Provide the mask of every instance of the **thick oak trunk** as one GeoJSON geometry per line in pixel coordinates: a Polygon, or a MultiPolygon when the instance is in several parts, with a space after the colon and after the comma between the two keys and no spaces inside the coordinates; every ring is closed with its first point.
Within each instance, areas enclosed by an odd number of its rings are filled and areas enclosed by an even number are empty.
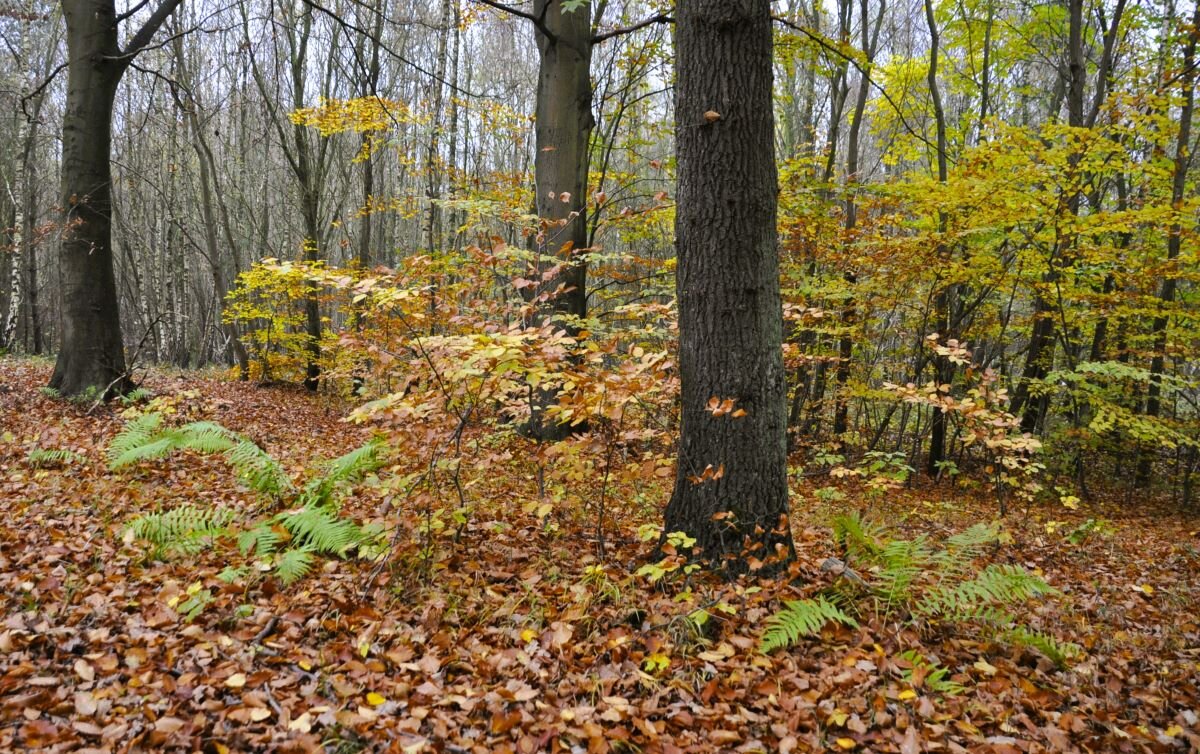
{"type": "Polygon", "coordinates": [[[736,574],[764,560],[771,571],[794,555],[787,515],[785,376],[781,350],[783,328],[776,229],[777,185],[773,135],[771,18],[769,0],[679,0],[677,15],[676,139],[678,163],[677,238],[682,420],[676,484],[665,514],[665,532],[683,531],[696,538],[704,557],[736,574]],[[732,412],[710,410],[711,400],[733,400],[732,412]]]}
{"type": "Polygon", "coordinates": [[[130,388],[122,339],[111,247],[111,180],[110,157],[111,123],[115,93],[123,71],[117,40],[117,19],[112,1],[63,0],[70,63],[63,126],[61,181],[62,243],[60,258],[63,310],[61,314],[59,352],[50,385],[64,395],[78,395],[90,389],[104,390],[111,395],[130,388]]]}

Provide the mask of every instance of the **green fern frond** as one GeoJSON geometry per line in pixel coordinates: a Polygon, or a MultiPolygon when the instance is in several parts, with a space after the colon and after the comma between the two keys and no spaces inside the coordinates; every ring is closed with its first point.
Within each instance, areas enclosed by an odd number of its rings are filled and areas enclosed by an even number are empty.
{"type": "MultiPolygon", "coordinates": [[[[119,434],[110,443],[108,448],[109,468],[116,469],[134,463],[146,458],[159,456],[146,455],[144,449],[158,431],[162,422],[162,416],[157,413],[147,413],[130,420],[119,434]]],[[[169,452],[169,446],[157,451],[160,455],[169,452]]]]}
{"type": "Polygon", "coordinates": [[[299,547],[311,549],[315,553],[344,557],[349,550],[360,543],[366,541],[366,536],[362,528],[353,521],[339,517],[335,511],[326,507],[308,506],[297,511],[281,514],[275,518],[292,535],[294,544],[299,547]]]}
{"type": "Polygon", "coordinates": [[[859,627],[856,621],[823,596],[812,599],[787,601],[784,608],[767,619],[767,628],[760,641],[760,651],[766,653],[795,644],[803,637],[817,634],[828,621],[835,621],[851,627],[859,627]]]}
{"type": "Polygon", "coordinates": [[[1061,642],[1051,635],[1022,626],[1017,626],[1004,632],[1001,636],[1005,641],[1014,645],[1036,649],[1061,668],[1071,660],[1077,657],[1083,652],[1079,645],[1068,642],[1061,642]]]}
{"type": "Polygon", "coordinates": [[[870,562],[882,549],[884,538],[882,529],[866,521],[856,512],[836,516],[833,521],[833,526],[835,541],[844,548],[849,558],[853,560],[870,562]]]}
{"type": "Polygon", "coordinates": [[[247,440],[241,440],[227,452],[227,459],[236,471],[240,479],[252,489],[260,494],[268,496],[279,496],[292,489],[291,480],[278,461],[257,445],[247,440]]]}
{"type": "Polygon", "coordinates": [[[282,540],[281,536],[267,521],[238,534],[237,543],[239,551],[243,556],[254,555],[261,557],[273,553],[282,540]]]}
{"type": "Polygon", "coordinates": [[[275,564],[276,574],[285,585],[290,585],[303,578],[312,570],[314,559],[313,549],[307,547],[286,550],[277,556],[275,564]]]}
{"type": "Polygon", "coordinates": [[[208,508],[186,505],[168,511],[144,514],[133,519],[127,527],[135,538],[145,541],[152,545],[156,554],[167,556],[178,554],[189,555],[201,551],[207,543],[228,533],[227,527],[233,518],[233,512],[223,508],[208,508]]]}
{"type": "Polygon", "coordinates": [[[925,669],[922,685],[931,691],[950,696],[961,694],[966,689],[963,685],[949,678],[950,674],[949,668],[942,666],[935,661],[930,660],[914,650],[907,650],[900,653],[899,658],[912,665],[912,667],[901,671],[901,679],[910,684],[914,684],[916,669],[925,669]]]}
{"type": "Polygon", "coordinates": [[[894,540],[883,545],[873,559],[874,564],[879,566],[873,575],[878,594],[884,599],[889,609],[897,605],[904,605],[911,601],[915,586],[929,567],[932,559],[932,554],[924,538],[920,537],[912,540],[894,540]]]}
{"type": "Polygon", "coordinates": [[[236,443],[236,435],[221,425],[207,421],[200,421],[184,425],[170,434],[175,440],[175,449],[188,450],[206,454],[223,453],[233,448],[236,443]]]}
{"type": "Polygon", "coordinates": [[[30,465],[36,468],[61,467],[71,465],[82,465],[86,463],[86,458],[81,454],[65,449],[51,449],[35,448],[29,451],[27,458],[30,465]]]}
{"type": "Polygon", "coordinates": [[[119,397],[123,405],[127,406],[131,406],[139,402],[146,401],[153,398],[153,393],[145,387],[138,387],[132,391],[119,397]]]}
{"type": "Polygon", "coordinates": [[[329,462],[323,476],[310,482],[305,491],[305,501],[312,505],[324,505],[330,502],[337,486],[342,483],[358,481],[366,475],[382,467],[387,461],[385,453],[387,445],[380,437],[375,439],[329,462]]]}
{"type": "Polygon", "coordinates": [[[987,545],[995,543],[999,536],[999,531],[995,523],[980,523],[972,526],[946,539],[942,549],[935,558],[942,575],[957,575],[969,568],[972,562],[982,554],[987,545]]]}
{"type": "Polygon", "coordinates": [[[999,606],[1013,606],[1034,598],[1057,593],[1054,589],[1043,580],[1015,565],[994,564],[986,567],[973,578],[946,587],[933,589],[914,607],[914,612],[956,621],[972,620],[983,615],[983,608],[999,606]]]}

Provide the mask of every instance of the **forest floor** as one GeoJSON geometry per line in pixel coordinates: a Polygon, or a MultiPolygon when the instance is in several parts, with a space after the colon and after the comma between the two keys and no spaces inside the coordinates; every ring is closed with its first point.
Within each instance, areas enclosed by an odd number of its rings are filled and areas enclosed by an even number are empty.
{"type": "MultiPolygon", "coordinates": [[[[783,600],[809,596],[830,583],[819,564],[838,553],[827,524],[834,511],[865,508],[903,533],[939,537],[995,515],[995,503],[983,487],[923,484],[871,500],[847,483],[843,500],[819,503],[813,492],[831,481],[796,482],[793,517],[801,578],[753,585],[692,578],[693,605],[726,607],[699,631],[687,619],[679,584],[666,588],[633,575],[649,550],[634,534],[640,525],[658,523],[668,487],[612,496],[605,563],[596,560],[591,517],[538,506],[526,442],[517,436],[490,475],[492,489],[472,489],[472,516],[432,540],[401,530],[388,563],[326,560],[314,574],[286,589],[271,577],[234,587],[215,578],[237,552],[228,548],[161,563],[123,532],[136,514],[183,504],[253,506],[253,500],[218,460],[185,454],[114,473],[105,466],[105,446],[123,425],[122,406],[74,406],[44,395],[48,361],[0,359],[0,596],[0,750],[159,751],[606,751],[1115,752],[1200,750],[1200,627],[1200,520],[1151,501],[1097,500],[1071,510],[1047,503],[1012,513],[1001,522],[1009,536],[987,558],[1033,569],[1063,593],[1028,610],[1029,624],[1083,647],[1079,656],[1061,669],[1034,651],[996,644],[975,631],[931,631],[875,617],[856,629],[828,625],[821,636],[766,656],[756,650],[765,620],[783,600]],[[938,693],[899,656],[908,649],[938,660],[962,690],[938,693]],[[1107,529],[1072,544],[1063,533],[1102,517],[1107,529]],[[34,463],[29,453],[36,448],[72,450],[66,461],[34,463]]],[[[253,439],[297,472],[365,441],[368,431],[341,421],[347,407],[326,397],[175,372],[153,372],[145,385],[158,395],[174,395],[187,417],[213,419],[253,439]]],[[[416,522],[420,517],[367,483],[347,502],[347,512],[362,519],[416,522]]]]}

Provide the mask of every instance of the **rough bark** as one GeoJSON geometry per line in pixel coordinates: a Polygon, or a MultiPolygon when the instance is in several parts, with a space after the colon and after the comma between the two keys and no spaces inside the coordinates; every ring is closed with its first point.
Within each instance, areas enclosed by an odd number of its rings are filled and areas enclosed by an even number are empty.
{"type": "Polygon", "coordinates": [[[119,393],[130,387],[122,341],[111,245],[111,120],[116,90],[123,72],[118,44],[116,14],[112,1],[64,0],[69,62],[66,108],[64,113],[61,178],[62,236],[60,257],[63,308],[60,321],[59,353],[50,385],[64,395],[76,395],[95,388],[119,393]]]}
{"type": "Polygon", "coordinates": [[[794,548],[787,520],[788,492],[786,473],[786,384],[781,349],[783,330],[776,228],[777,192],[772,103],[772,44],[769,0],[680,0],[677,9],[677,80],[675,93],[678,181],[676,217],[682,418],[677,475],[673,493],[665,512],[665,532],[683,531],[696,538],[704,558],[732,573],[743,572],[762,560],[770,571],[793,557],[794,548]],[[709,409],[711,399],[734,401],[732,412],[720,414],[709,409]]]}
{"type": "Polygon", "coordinates": [[[543,24],[535,28],[540,60],[536,97],[535,160],[536,203],[539,220],[547,226],[538,248],[542,254],[573,262],[547,284],[550,291],[564,285],[568,289],[553,299],[552,308],[556,314],[586,315],[586,264],[576,257],[587,245],[586,201],[590,135],[594,124],[590,75],[591,53],[591,16],[588,4],[569,13],[562,11],[561,0],[537,0],[534,12],[543,18],[543,24]]]}
{"type": "MultiPolygon", "coordinates": [[[[540,289],[551,294],[543,315],[567,318],[566,327],[572,331],[573,318],[584,317],[587,311],[586,262],[580,256],[588,245],[587,202],[587,179],[590,162],[590,135],[594,124],[590,72],[592,49],[590,3],[569,12],[563,12],[561,0],[536,0],[534,12],[536,17],[535,36],[540,56],[535,109],[535,201],[540,227],[535,246],[547,266],[561,264],[560,272],[545,283],[540,289]]],[[[572,430],[569,426],[543,421],[543,412],[553,395],[533,395],[529,434],[542,440],[559,440],[572,430]]]]}
{"type": "Polygon", "coordinates": [[[50,385],[64,395],[78,395],[97,389],[108,397],[128,390],[133,385],[127,370],[122,338],[112,253],[111,150],[111,126],[116,91],[125,70],[181,1],[165,0],[153,10],[150,17],[132,37],[124,50],[118,45],[118,17],[112,0],[61,0],[67,32],[68,77],[63,126],[61,174],[62,240],[60,254],[62,298],[59,351],[50,385]]]}

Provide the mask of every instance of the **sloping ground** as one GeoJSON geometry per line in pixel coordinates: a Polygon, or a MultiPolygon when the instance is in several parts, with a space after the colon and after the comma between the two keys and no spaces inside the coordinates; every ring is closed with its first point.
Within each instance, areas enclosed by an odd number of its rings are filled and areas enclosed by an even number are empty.
{"type": "MultiPolygon", "coordinates": [[[[470,494],[474,507],[469,519],[434,528],[429,515],[366,484],[349,503],[348,513],[401,525],[388,564],[325,560],[314,575],[286,589],[270,576],[249,587],[226,585],[215,577],[237,555],[229,548],[163,564],[121,534],[136,513],[190,503],[251,509],[256,503],[217,459],[184,455],[117,474],[106,471],[103,448],[121,426],[120,407],[74,407],[41,395],[48,363],[0,360],[0,579],[0,749],[131,751],[676,751],[1183,751],[1200,749],[1200,630],[1197,626],[1200,521],[1160,507],[1100,503],[1080,512],[1049,508],[1015,512],[1003,524],[1014,540],[996,549],[991,559],[1037,569],[1065,595],[1030,610],[1029,623],[1085,648],[1083,656],[1063,670],[1033,652],[987,643],[974,631],[922,636],[915,628],[866,621],[859,630],[828,627],[822,637],[766,657],[755,650],[764,621],[781,600],[807,596],[830,582],[818,564],[836,553],[811,489],[797,490],[796,535],[801,557],[794,586],[768,582],[762,590],[695,579],[689,608],[683,583],[660,589],[631,574],[646,553],[633,534],[639,524],[654,523],[666,490],[614,491],[606,561],[599,571],[589,516],[539,506],[528,446],[510,437],[511,451],[470,494]],[[898,657],[911,648],[939,661],[965,689],[957,695],[933,693],[898,657]],[[1107,518],[1111,528],[1074,545],[1062,535],[1088,518],[1107,518]],[[191,587],[213,595],[191,622],[181,615],[191,587]],[[28,455],[34,448],[70,450],[79,456],[39,466],[28,455]],[[716,617],[698,631],[684,617],[697,604],[716,617]]],[[[218,421],[254,439],[299,474],[316,457],[333,457],[364,441],[369,434],[339,421],[345,407],[321,396],[159,373],[146,383],[158,395],[175,395],[179,414],[218,421]]],[[[879,519],[938,536],[995,516],[984,495],[942,486],[897,493],[868,505],[879,519]]],[[[866,507],[860,492],[846,487],[843,508],[866,507]]]]}

